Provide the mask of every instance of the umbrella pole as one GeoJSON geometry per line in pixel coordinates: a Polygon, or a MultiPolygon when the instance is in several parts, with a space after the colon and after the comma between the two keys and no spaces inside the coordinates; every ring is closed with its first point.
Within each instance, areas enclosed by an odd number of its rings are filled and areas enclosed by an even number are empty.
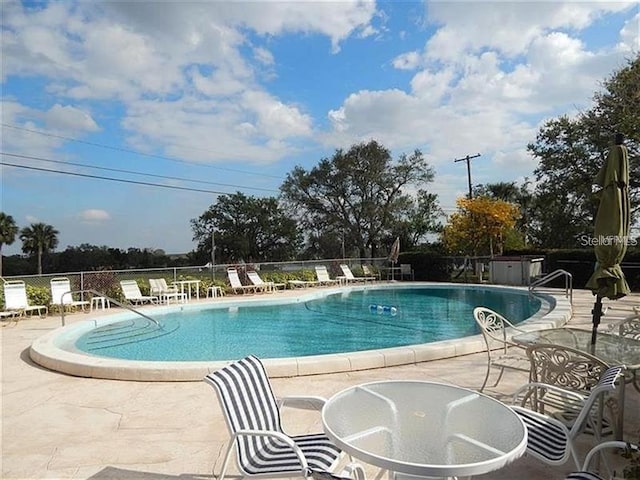
{"type": "Polygon", "coordinates": [[[597,332],[600,321],[603,314],[602,311],[602,298],[597,294],[592,313],[592,324],[593,324],[592,328],[591,345],[595,345],[596,343],[597,332]]]}

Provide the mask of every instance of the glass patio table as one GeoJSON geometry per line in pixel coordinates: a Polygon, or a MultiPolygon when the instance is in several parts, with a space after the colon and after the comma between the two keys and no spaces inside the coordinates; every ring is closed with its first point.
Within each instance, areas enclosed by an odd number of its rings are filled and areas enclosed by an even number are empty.
{"type": "Polygon", "coordinates": [[[629,369],[635,369],[640,368],[640,341],[633,338],[610,334],[598,331],[595,347],[591,346],[591,331],[572,328],[558,328],[524,333],[513,336],[511,340],[522,345],[545,344],[553,344],[573,348],[591,354],[611,366],[618,365],[625,365],[629,369]]]}
{"type": "MultiPolygon", "coordinates": [[[[635,373],[640,367],[640,340],[629,337],[625,337],[598,331],[595,346],[591,346],[591,330],[586,330],[571,328],[558,328],[524,333],[513,336],[512,341],[526,346],[536,344],[549,344],[572,348],[592,355],[601,360],[609,366],[620,365],[625,365],[628,372],[635,373]]],[[[616,426],[618,439],[622,439],[624,420],[625,390],[625,383],[632,381],[634,377],[628,377],[626,382],[622,382],[618,399],[618,407],[620,412],[616,426]]]]}
{"type": "Polygon", "coordinates": [[[497,400],[475,391],[451,385],[432,382],[407,380],[373,382],[348,388],[330,398],[322,409],[322,419],[325,432],[331,440],[348,454],[364,462],[396,474],[445,477],[478,475],[499,469],[524,454],[527,443],[526,426],[511,408],[497,400]]]}

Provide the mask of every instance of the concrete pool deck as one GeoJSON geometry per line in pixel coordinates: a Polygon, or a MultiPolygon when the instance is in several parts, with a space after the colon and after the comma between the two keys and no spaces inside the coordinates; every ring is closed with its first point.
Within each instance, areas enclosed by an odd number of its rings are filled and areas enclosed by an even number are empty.
{"type": "MultiPolygon", "coordinates": [[[[1,478],[6,479],[100,479],[181,480],[212,479],[212,467],[218,473],[228,435],[214,390],[203,382],[131,382],[75,377],[46,370],[31,361],[28,352],[31,342],[61,325],[59,316],[2,323],[2,397],[1,478]]],[[[276,395],[313,394],[327,397],[351,385],[383,379],[413,379],[439,381],[477,389],[481,385],[486,365],[486,355],[480,353],[386,368],[288,378],[274,378],[272,382],[276,395]]],[[[562,467],[549,467],[524,456],[506,468],[477,478],[492,479],[562,479],[566,473],[574,469],[570,463],[562,467]]],[[[640,394],[628,387],[626,398],[625,440],[637,442],[640,438],[640,394]]],[[[590,329],[593,296],[588,291],[574,290],[573,314],[569,322],[572,327],[590,329]]],[[[320,416],[305,412],[286,411],[285,428],[293,433],[321,430],[320,416]]],[[[497,388],[488,388],[486,393],[507,401],[510,393],[526,381],[526,374],[508,371],[497,388]]],[[[604,303],[615,307],[603,319],[602,330],[609,323],[626,315],[621,309],[640,305],[640,294],[634,294],[614,302],[604,303]]],[[[66,318],[68,323],[84,320],[85,315],[77,314],[66,318]]],[[[368,470],[370,479],[376,470],[368,470]]]]}

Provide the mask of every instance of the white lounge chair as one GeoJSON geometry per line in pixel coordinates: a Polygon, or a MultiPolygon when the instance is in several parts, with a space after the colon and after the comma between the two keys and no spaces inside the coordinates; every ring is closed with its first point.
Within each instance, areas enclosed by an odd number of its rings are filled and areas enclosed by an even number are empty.
{"type": "Polygon", "coordinates": [[[482,393],[487,383],[492,367],[499,368],[499,374],[493,387],[497,386],[500,381],[505,370],[512,370],[529,372],[531,366],[529,358],[526,355],[526,349],[521,345],[515,344],[509,340],[510,336],[507,331],[508,328],[512,329],[514,333],[525,333],[518,329],[505,318],[492,310],[485,307],[476,307],[473,312],[474,318],[480,328],[485,344],[487,355],[487,369],[483,383],[479,390],[482,393]]]}
{"type": "Polygon", "coordinates": [[[251,282],[257,288],[262,290],[260,291],[272,292],[279,288],[286,288],[286,283],[264,282],[256,271],[247,271],[247,276],[251,282]]]}
{"type": "Polygon", "coordinates": [[[13,313],[17,316],[21,316],[29,313],[30,312],[38,312],[39,317],[43,317],[47,315],[48,311],[47,307],[43,305],[30,305],[28,301],[25,282],[21,280],[15,280],[11,281],[7,281],[4,285],[4,297],[6,313],[2,316],[12,316],[11,313],[13,313]]]}
{"type": "Polygon", "coordinates": [[[355,277],[350,268],[347,264],[341,264],[340,267],[343,273],[343,276],[347,283],[362,282],[373,281],[377,278],[373,276],[361,276],[355,277]]]}
{"type": "Polygon", "coordinates": [[[67,310],[75,310],[78,306],[84,311],[90,307],[90,301],[74,300],[72,293],[70,293],[72,290],[70,280],[66,277],[57,277],[50,280],[50,286],[52,298],[52,304],[59,306],[67,310]]]}
{"type": "Polygon", "coordinates": [[[142,294],[136,281],[134,280],[123,280],[119,282],[126,300],[131,303],[136,305],[140,305],[148,303],[150,304],[154,304],[158,302],[158,297],[152,295],[148,296],[142,295],[142,294]]]}
{"type": "Polygon", "coordinates": [[[150,295],[158,297],[160,303],[169,303],[173,300],[181,303],[185,303],[187,299],[187,295],[185,293],[181,293],[176,287],[169,287],[165,279],[163,278],[156,279],[149,279],[150,289],[150,295]]]}
{"type": "Polygon", "coordinates": [[[237,294],[239,292],[243,293],[247,292],[251,292],[255,293],[258,291],[258,287],[255,285],[243,285],[239,277],[237,269],[233,268],[228,268],[227,271],[228,278],[231,286],[232,291],[237,294]]]}
{"type": "MultiPolygon", "coordinates": [[[[276,399],[264,367],[258,358],[249,356],[206,376],[204,380],[215,389],[231,436],[218,479],[224,480],[232,453],[236,448],[236,461],[242,477],[274,478],[278,477],[337,478],[330,472],[339,462],[342,452],[324,433],[305,434],[296,436],[287,435],[281,428],[281,406],[320,411],[326,400],[321,397],[288,397],[276,399]]],[[[354,473],[355,478],[364,480],[364,472],[358,464],[349,464],[341,475],[354,473]]]]}
{"type": "Polygon", "coordinates": [[[331,279],[327,270],[326,266],[322,265],[315,266],[315,270],[318,282],[318,284],[323,285],[332,285],[339,284],[339,279],[331,279]]]}
{"type": "MultiPolygon", "coordinates": [[[[581,405],[578,415],[569,429],[562,421],[549,415],[519,406],[512,407],[525,423],[528,432],[527,451],[530,455],[550,465],[563,465],[572,457],[578,470],[582,467],[580,463],[574,442],[578,436],[592,420],[592,409],[597,408],[597,402],[606,394],[615,390],[617,380],[623,376],[624,366],[614,366],[605,371],[597,385],[592,389],[586,397],[575,392],[550,385],[537,384],[536,389],[544,388],[562,395],[566,398],[573,398],[575,402],[581,405]]],[[[600,441],[596,430],[594,434],[596,441],[600,441]]]]}
{"type": "Polygon", "coordinates": [[[363,274],[368,277],[371,277],[375,279],[373,280],[380,280],[380,274],[374,271],[367,265],[362,265],[363,274]]]}

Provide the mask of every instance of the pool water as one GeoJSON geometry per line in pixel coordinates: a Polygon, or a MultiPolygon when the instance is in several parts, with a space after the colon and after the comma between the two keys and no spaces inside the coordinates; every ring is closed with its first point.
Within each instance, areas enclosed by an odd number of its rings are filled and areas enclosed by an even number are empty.
{"type": "Polygon", "coordinates": [[[262,358],[294,357],[369,350],[427,343],[479,334],[472,312],[476,306],[485,306],[498,312],[516,323],[531,317],[541,308],[540,300],[520,291],[457,287],[437,288],[421,287],[414,288],[351,290],[297,303],[239,306],[212,305],[201,309],[177,309],[169,314],[153,315],[161,325],[161,329],[143,319],[132,318],[100,327],[82,335],[76,342],[75,348],[94,355],[135,360],[168,361],[195,361],[224,360],[252,354],[262,358]]]}

